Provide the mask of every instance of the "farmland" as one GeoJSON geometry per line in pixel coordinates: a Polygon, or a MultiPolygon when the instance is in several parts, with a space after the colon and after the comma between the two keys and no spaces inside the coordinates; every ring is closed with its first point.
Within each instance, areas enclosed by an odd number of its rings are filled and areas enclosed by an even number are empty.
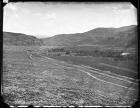
{"type": "MultiPolygon", "coordinates": [[[[41,55],[39,47],[28,47],[8,46],[4,47],[3,56],[3,78],[2,93],[4,97],[6,103],[10,105],[27,105],[31,104],[35,105],[60,106],[67,106],[72,105],[77,106],[81,105],[92,106],[98,105],[103,106],[109,105],[112,106],[121,105],[130,106],[137,100],[138,84],[136,80],[137,74],[133,72],[125,70],[120,70],[116,68],[115,69],[98,63],[107,63],[106,59],[99,58],[81,57],[76,57],[64,56],[66,57],[57,56],[49,57],[41,55]]],[[[121,68],[127,68],[127,64],[121,68]]],[[[115,66],[119,66],[122,64],[118,63],[119,64],[115,66]]],[[[113,65],[113,62],[109,62],[113,65]]]]}
{"type": "Polygon", "coordinates": [[[119,61],[117,62],[110,58],[101,57],[97,57],[81,56],[47,56],[58,60],[69,62],[67,63],[70,63],[80,65],[84,65],[89,66],[95,68],[97,68],[103,70],[108,71],[121,75],[129,77],[136,79],[137,79],[137,69],[135,65],[136,65],[134,61],[119,61]],[[110,64],[112,65],[109,65],[110,64]]]}

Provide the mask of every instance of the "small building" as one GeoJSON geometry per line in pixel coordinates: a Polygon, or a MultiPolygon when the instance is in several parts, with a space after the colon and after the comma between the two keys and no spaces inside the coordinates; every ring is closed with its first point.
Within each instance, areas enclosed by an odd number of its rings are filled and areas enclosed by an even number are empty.
{"type": "Polygon", "coordinates": [[[72,52],[68,55],[73,56],[74,56],[78,53],[72,53],[72,52]]]}
{"type": "Polygon", "coordinates": [[[122,57],[123,56],[130,54],[131,53],[121,53],[122,57]]]}

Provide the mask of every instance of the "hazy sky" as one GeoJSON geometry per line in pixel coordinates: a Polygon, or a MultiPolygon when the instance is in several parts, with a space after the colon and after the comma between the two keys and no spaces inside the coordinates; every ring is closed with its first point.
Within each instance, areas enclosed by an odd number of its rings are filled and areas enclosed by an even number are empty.
{"type": "Polygon", "coordinates": [[[8,3],[4,8],[4,14],[3,31],[22,33],[26,34],[37,35],[42,35],[41,37],[45,37],[44,35],[48,36],[52,36],[57,34],[72,33],[79,33],[83,32],[99,27],[118,27],[132,25],[137,25],[137,10],[132,4],[128,2],[124,2],[120,3],[119,2],[113,3],[93,3],[95,2],[87,3],[65,3],[61,2],[55,3],[48,2],[44,3],[38,2],[21,2],[17,3],[8,3]]]}

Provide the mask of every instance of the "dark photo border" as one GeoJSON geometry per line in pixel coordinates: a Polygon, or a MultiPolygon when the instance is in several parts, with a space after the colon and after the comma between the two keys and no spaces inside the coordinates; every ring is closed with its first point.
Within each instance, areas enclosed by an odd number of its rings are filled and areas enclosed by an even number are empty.
{"type": "MultiPolygon", "coordinates": [[[[0,81],[2,86],[2,79],[3,81],[2,75],[3,77],[3,70],[2,72],[3,68],[2,69],[3,65],[3,17],[4,5],[5,7],[7,3],[3,3],[1,0],[0,5],[0,47],[1,51],[0,56],[0,61],[1,65],[0,66],[0,70],[1,74],[0,75],[0,81]]],[[[138,18],[139,14],[139,1],[137,0],[66,0],[68,1],[64,0],[61,0],[57,2],[65,2],[63,1],[68,2],[131,2],[137,9],[138,29],[137,28],[138,32],[138,35],[139,35],[139,16],[138,18]]],[[[139,38],[140,40],[139,36],[138,37],[138,49],[137,47],[138,51],[138,79],[140,78],[139,76],[140,76],[139,72],[140,68],[140,61],[139,63],[140,59],[139,57],[140,55],[140,49],[139,38]]],[[[8,104],[4,103],[4,100],[2,95],[1,93],[0,100],[0,107],[3,108],[10,108],[10,106],[8,104]]],[[[8,3],[11,2],[27,2],[32,1],[39,2],[37,1],[42,2],[46,2],[49,0],[37,0],[39,1],[32,0],[26,1],[28,0],[9,0],[8,3]]],[[[139,97],[137,102],[133,105],[132,106],[133,108],[137,108],[140,107],[140,94],[138,94],[138,98],[139,97]]],[[[28,108],[33,108],[33,106],[31,105],[29,105],[28,108]]],[[[52,1],[53,3],[53,1],[55,2],[57,1],[53,0],[52,1]]],[[[140,84],[139,82],[138,86],[140,84]]]]}

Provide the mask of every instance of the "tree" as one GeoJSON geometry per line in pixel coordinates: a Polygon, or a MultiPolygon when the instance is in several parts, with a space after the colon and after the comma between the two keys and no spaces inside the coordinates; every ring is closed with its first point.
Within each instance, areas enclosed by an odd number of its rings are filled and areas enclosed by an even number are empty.
{"type": "Polygon", "coordinates": [[[69,53],[70,55],[70,51],[66,51],[67,56],[69,53]]]}

